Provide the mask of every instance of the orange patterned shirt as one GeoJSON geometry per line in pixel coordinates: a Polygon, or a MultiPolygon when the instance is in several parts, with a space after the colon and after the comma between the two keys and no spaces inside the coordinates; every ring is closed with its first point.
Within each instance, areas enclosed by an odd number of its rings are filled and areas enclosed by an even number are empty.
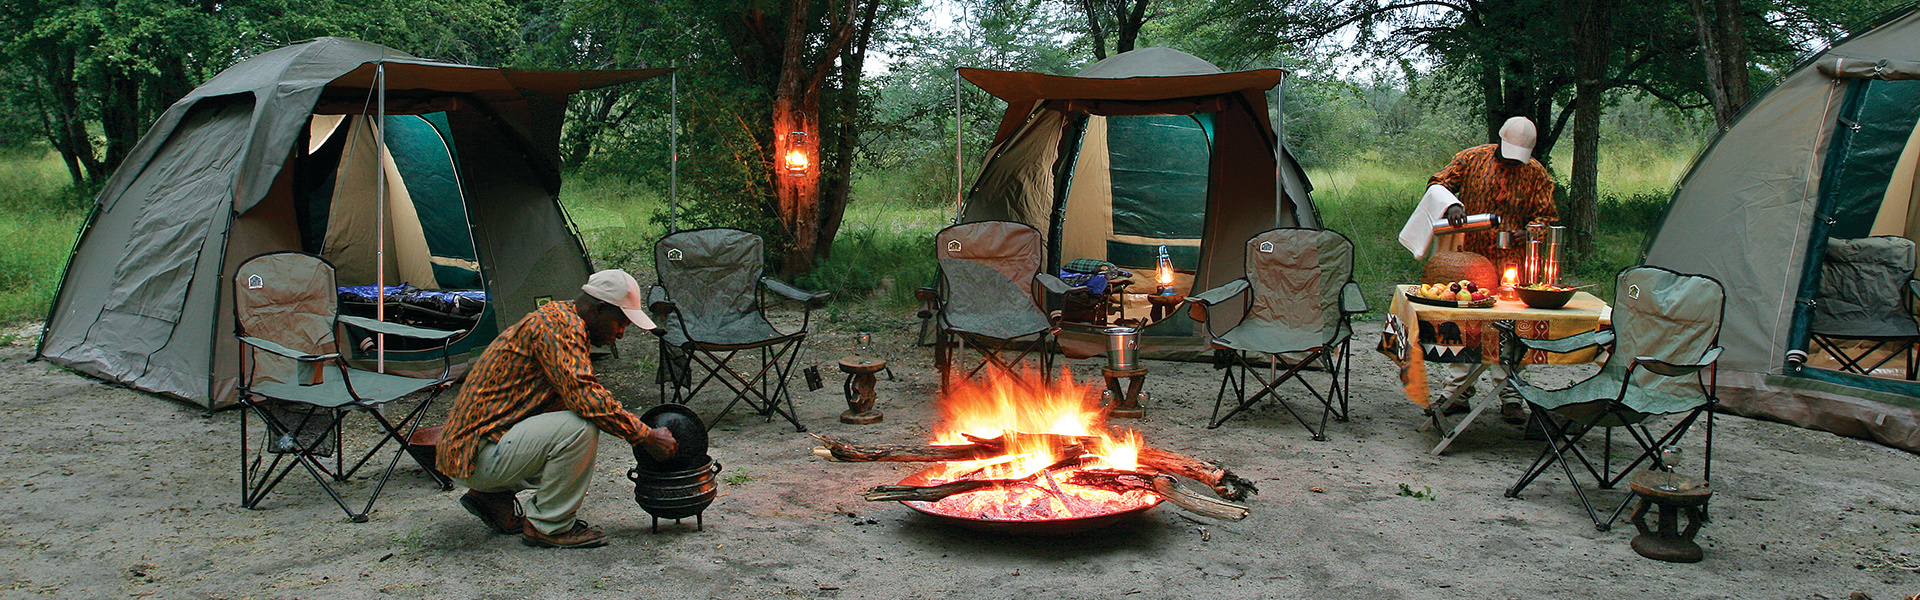
{"type": "Polygon", "coordinates": [[[437,466],[447,477],[464,478],[473,475],[477,451],[484,442],[497,442],[504,433],[521,420],[538,414],[568,410],[593,423],[599,430],[634,443],[646,437],[649,428],[622,406],[593,374],[585,325],[570,301],[553,301],[541,307],[501,333],[475,362],[450,409],[437,452],[437,466]]]}
{"type": "MultiPolygon", "coordinates": [[[[1461,201],[1467,214],[1493,213],[1500,216],[1503,230],[1522,232],[1527,224],[1536,220],[1552,223],[1557,221],[1557,211],[1553,198],[1554,184],[1552,177],[1541,163],[1534,159],[1522,164],[1497,159],[1497,144],[1487,144],[1466,149],[1458,153],[1448,165],[1430,178],[1429,184],[1439,184],[1453,192],[1461,201]]],[[[1491,229],[1462,234],[1460,250],[1481,254],[1491,260],[1497,267],[1507,260],[1524,260],[1523,235],[1515,234],[1513,248],[1504,250],[1496,247],[1496,230],[1491,229]]]]}

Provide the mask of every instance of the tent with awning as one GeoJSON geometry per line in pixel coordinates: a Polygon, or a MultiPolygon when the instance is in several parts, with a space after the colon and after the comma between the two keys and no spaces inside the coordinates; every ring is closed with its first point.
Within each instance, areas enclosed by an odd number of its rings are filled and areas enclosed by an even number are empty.
{"type": "Polygon", "coordinates": [[[1920,129],[1920,9],[1909,7],[1874,26],[1843,39],[1789,71],[1774,88],[1754,99],[1730,128],[1719,135],[1685,176],[1649,242],[1645,264],[1712,276],[1723,283],[1728,293],[1717,380],[1724,407],[1739,412],[1872,440],[1894,447],[1920,452],[1920,384],[1900,376],[1841,372],[1809,348],[1809,329],[1819,298],[1822,268],[1831,241],[1886,235],[1920,240],[1920,129]]]}
{"type": "MultiPolygon", "coordinates": [[[[1287,74],[1278,68],[1225,72],[1204,60],[1173,49],[1153,47],[1117,54],[1070,76],[964,68],[958,74],[1009,105],[980,172],[965,196],[959,221],[1005,220],[1026,223],[1043,232],[1050,270],[1078,259],[1104,260],[1136,272],[1135,281],[1152,291],[1151,271],[1161,245],[1168,249],[1180,292],[1202,291],[1244,275],[1241,244],[1257,233],[1279,226],[1318,227],[1318,216],[1308,196],[1311,185],[1272,125],[1267,95],[1287,74]]],[[[1160,358],[1192,357],[1207,351],[1200,326],[1181,312],[1141,332],[1142,355],[1160,358]]],[[[1103,351],[1105,340],[1090,332],[1069,330],[1060,337],[1063,347],[1074,356],[1103,351]]],[[[1211,317],[1235,323],[1243,306],[1222,307],[1211,317]]],[[[1147,308],[1129,307],[1130,317],[1146,313],[1147,308]]]]}
{"type": "MultiPolygon", "coordinates": [[[[262,252],[293,249],[319,254],[339,267],[343,311],[353,312],[358,291],[369,315],[471,330],[454,345],[463,358],[475,357],[495,335],[545,299],[571,299],[591,271],[583,246],[556,199],[560,188],[558,141],[569,95],[579,91],[668,74],[668,69],[551,72],[491,68],[420,59],[384,46],[340,38],[322,38],[256,55],[221,72],[166,109],[101,190],[71,257],[36,356],[104,379],[214,408],[233,402],[237,364],[228,276],[242,260],[262,252]]],[[[357,360],[384,361],[388,370],[406,372],[428,357],[408,348],[359,350],[357,360]]]]}

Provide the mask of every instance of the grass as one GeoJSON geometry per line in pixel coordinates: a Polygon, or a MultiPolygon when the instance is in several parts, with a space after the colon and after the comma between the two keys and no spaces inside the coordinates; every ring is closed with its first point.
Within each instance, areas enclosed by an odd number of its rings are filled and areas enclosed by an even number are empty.
{"type": "Polygon", "coordinates": [[[73,189],[64,166],[55,153],[38,148],[0,150],[0,324],[44,319],[58,290],[58,285],[90,199],[73,189]]]}
{"type": "MultiPolygon", "coordinates": [[[[859,179],[830,256],[793,281],[802,287],[836,294],[822,318],[856,329],[880,329],[912,307],[914,289],[931,284],[935,265],[928,241],[952,216],[952,207],[903,190],[917,189],[910,174],[876,174],[859,179]]],[[[45,318],[90,198],[72,187],[56,154],[37,148],[0,150],[0,286],[0,324],[45,318]]],[[[1326,226],[1347,234],[1357,245],[1356,279],[1365,287],[1375,312],[1384,310],[1392,284],[1416,281],[1422,266],[1394,240],[1431,172],[1358,160],[1340,168],[1313,170],[1314,197],[1326,226]]],[[[1620,268],[1636,263],[1640,249],[1672,186],[1691,162],[1693,149],[1611,147],[1602,166],[1601,228],[1596,256],[1576,261],[1569,277],[1575,284],[1604,283],[1620,268]]],[[[560,197],[597,266],[627,269],[643,281],[652,281],[651,245],[666,232],[667,198],[658,191],[610,175],[570,175],[560,197]]],[[[1591,289],[1610,301],[1610,285],[1591,289]]]]}

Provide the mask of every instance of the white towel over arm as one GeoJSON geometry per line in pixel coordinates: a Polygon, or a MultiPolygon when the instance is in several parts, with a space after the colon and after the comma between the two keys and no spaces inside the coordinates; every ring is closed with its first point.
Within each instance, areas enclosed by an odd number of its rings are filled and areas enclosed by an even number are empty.
{"type": "Polygon", "coordinates": [[[1441,185],[1433,184],[1428,187],[1415,210],[1398,235],[1399,242],[1409,250],[1416,259],[1424,258],[1433,236],[1432,229],[1433,222],[1443,218],[1449,206],[1462,204],[1453,193],[1441,185]]]}

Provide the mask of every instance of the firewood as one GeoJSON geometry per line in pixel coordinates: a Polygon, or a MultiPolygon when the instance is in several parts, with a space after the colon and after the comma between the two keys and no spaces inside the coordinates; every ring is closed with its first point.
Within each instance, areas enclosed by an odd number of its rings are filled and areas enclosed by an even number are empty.
{"type": "MultiPolygon", "coordinates": [[[[825,445],[814,452],[829,460],[848,462],[888,461],[893,462],[939,462],[985,458],[1002,454],[1006,446],[1005,436],[994,438],[967,437],[969,444],[947,445],[914,445],[858,446],[812,434],[825,445]]],[[[1141,470],[1164,473],[1186,477],[1207,485],[1222,499],[1241,500],[1258,491],[1254,483],[1235,474],[1221,465],[1174,452],[1148,446],[1141,448],[1137,460],[1141,470]]],[[[1016,432],[1012,435],[1028,439],[1051,438],[1048,442],[1060,447],[1076,444],[1086,447],[1093,444],[1093,438],[1016,432]]]]}
{"type": "Polygon", "coordinates": [[[1251,513],[1247,507],[1204,496],[1182,486],[1172,476],[1162,473],[1151,474],[1106,470],[1082,470],[1074,473],[1068,481],[1072,484],[1111,490],[1116,486],[1152,491],[1181,508],[1200,515],[1222,520],[1235,521],[1244,519],[1251,513]]]}

